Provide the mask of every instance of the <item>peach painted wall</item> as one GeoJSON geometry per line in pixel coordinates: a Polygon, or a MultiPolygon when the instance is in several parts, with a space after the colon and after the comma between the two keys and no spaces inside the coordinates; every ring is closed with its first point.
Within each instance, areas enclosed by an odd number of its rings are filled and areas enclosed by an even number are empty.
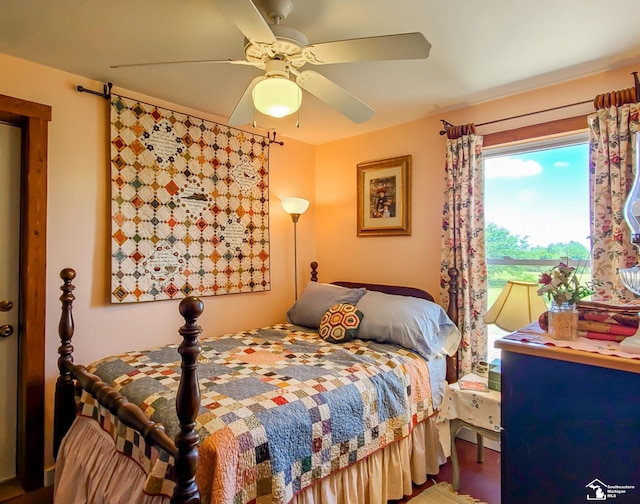
{"type": "MultiPolygon", "coordinates": [[[[379,283],[398,283],[424,288],[438,297],[439,279],[441,216],[444,194],[445,137],[438,134],[442,127],[441,118],[453,124],[481,123],[593,99],[597,94],[632,87],[633,79],[630,73],[637,67],[626,67],[620,69],[467,107],[454,111],[446,112],[392,128],[320,145],[316,156],[317,255],[321,280],[363,280],[379,283]],[[408,154],[412,155],[412,235],[395,237],[356,237],[357,219],[356,167],[358,163],[389,158],[408,154]]],[[[486,134],[559,119],[587,114],[594,110],[590,103],[560,110],[480,127],[477,133],[486,134]]]]}
{"type": "MultiPolygon", "coordinates": [[[[115,305],[109,304],[110,234],[108,123],[108,101],[76,90],[77,84],[95,90],[102,90],[102,83],[15,58],[0,54],[0,94],[52,106],[52,120],[49,127],[47,275],[46,410],[46,462],[52,464],[51,445],[53,390],[56,376],[57,338],[60,286],[59,271],[66,266],[77,270],[75,311],[76,333],[74,340],[76,362],[87,363],[107,355],[137,348],[146,348],[178,340],[177,329],[183,322],[178,313],[178,301],[115,305]]],[[[297,196],[313,199],[315,146],[285,139],[285,146],[272,146],[270,150],[270,188],[271,292],[204,297],[205,310],[200,322],[206,333],[212,335],[285,321],[285,313],[294,300],[293,269],[293,229],[291,219],[280,206],[280,197],[297,196]]],[[[304,239],[299,248],[300,276],[308,277],[306,265],[315,257],[314,204],[300,220],[298,232],[304,239]]],[[[215,121],[221,119],[114,87],[115,92],[215,121]]]]}
{"type": "Polygon", "coordinates": [[[419,121],[372,133],[318,146],[316,162],[317,250],[320,280],[364,280],[375,283],[390,283],[422,287],[436,293],[435,277],[429,274],[437,270],[440,258],[439,233],[443,184],[442,164],[436,169],[432,168],[433,163],[442,158],[444,140],[436,134],[430,133],[423,122],[419,121]],[[357,163],[400,156],[412,154],[412,236],[378,237],[357,237],[357,163]]]}

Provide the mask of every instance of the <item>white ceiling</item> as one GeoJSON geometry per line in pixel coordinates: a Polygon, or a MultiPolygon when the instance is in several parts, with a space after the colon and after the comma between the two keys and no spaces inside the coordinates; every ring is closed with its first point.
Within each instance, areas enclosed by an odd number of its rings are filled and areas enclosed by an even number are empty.
{"type": "MultiPolygon", "coordinates": [[[[257,124],[278,129],[277,133],[315,145],[399,124],[474,103],[581,76],[640,62],[640,0],[387,0],[294,0],[294,9],[284,23],[304,33],[311,43],[418,31],[423,33],[433,46],[427,60],[381,61],[326,65],[315,68],[377,111],[372,120],[357,125],[305,92],[300,113],[300,128],[295,128],[295,117],[257,124]]],[[[262,73],[253,67],[224,64],[193,64],[113,69],[109,66],[124,63],[193,59],[243,59],[243,34],[207,0],[0,0],[0,52],[113,84],[114,90],[127,89],[227,118],[252,78],[262,73]]]]}

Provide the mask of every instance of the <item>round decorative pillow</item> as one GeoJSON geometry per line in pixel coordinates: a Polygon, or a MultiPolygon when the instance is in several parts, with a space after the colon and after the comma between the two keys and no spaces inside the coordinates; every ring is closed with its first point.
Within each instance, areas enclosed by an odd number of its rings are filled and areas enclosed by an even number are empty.
{"type": "Polygon", "coordinates": [[[318,331],[320,336],[325,340],[332,343],[345,343],[357,337],[359,327],[364,315],[354,304],[337,304],[331,307],[323,314],[318,331]]]}

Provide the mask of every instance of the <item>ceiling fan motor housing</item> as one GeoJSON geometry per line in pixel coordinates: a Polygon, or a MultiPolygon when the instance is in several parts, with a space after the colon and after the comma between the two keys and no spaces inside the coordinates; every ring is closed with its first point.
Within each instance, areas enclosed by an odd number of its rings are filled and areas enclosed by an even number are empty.
{"type": "Polygon", "coordinates": [[[308,61],[303,54],[303,48],[309,44],[308,40],[304,34],[292,28],[280,25],[272,25],[270,26],[276,38],[276,42],[272,44],[256,43],[245,38],[245,45],[244,50],[246,59],[253,62],[265,64],[270,60],[276,59],[287,60],[290,66],[297,69],[303,66],[308,61]]]}

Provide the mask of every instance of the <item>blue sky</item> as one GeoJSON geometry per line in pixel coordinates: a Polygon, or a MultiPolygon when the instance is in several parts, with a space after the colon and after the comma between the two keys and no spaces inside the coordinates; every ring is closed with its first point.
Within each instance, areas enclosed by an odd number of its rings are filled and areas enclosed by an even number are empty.
{"type": "Polygon", "coordinates": [[[587,143],[522,154],[489,158],[485,153],[485,219],[507,229],[513,234],[529,237],[528,244],[545,246],[551,243],[575,241],[582,243],[589,249],[589,195],[588,170],[589,148],[587,143]]]}

